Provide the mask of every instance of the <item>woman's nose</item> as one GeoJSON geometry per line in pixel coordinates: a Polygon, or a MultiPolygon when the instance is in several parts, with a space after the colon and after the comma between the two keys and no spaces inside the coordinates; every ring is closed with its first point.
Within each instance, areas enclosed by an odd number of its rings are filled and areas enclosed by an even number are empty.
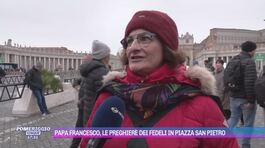
{"type": "Polygon", "coordinates": [[[131,50],[135,50],[136,48],[136,50],[141,48],[139,43],[137,39],[134,39],[130,46],[128,48],[131,50]]]}

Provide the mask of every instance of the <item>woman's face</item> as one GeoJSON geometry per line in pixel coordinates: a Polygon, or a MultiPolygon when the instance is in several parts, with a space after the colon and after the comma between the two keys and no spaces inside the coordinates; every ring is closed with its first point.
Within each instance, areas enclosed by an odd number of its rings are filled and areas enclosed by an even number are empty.
{"type": "Polygon", "coordinates": [[[129,67],[131,70],[139,75],[143,75],[144,76],[149,74],[162,65],[163,55],[163,50],[161,42],[158,39],[156,35],[147,31],[143,29],[137,29],[133,31],[132,31],[125,40],[127,44],[126,53],[126,55],[128,59],[128,63],[129,67]]]}

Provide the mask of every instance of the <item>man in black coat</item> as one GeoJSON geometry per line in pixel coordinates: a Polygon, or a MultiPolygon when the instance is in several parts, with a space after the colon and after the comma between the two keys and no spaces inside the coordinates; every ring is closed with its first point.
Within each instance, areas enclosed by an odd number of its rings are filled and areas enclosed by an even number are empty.
{"type": "MultiPolygon", "coordinates": [[[[105,44],[97,40],[95,40],[92,44],[92,60],[86,61],[82,64],[80,66],[80,75],[82,76],[80,80],[75,82],[74,86],[79,83],[80,84],[80,88],[78,96],[79,97],[78,108],[78,116],[76,124],[76,127],[85,127],[90,115],[94,105],[97,92],[97,90],[101,87],[103,83],[102,82],[103,76],[107,74],[108,72],[108,65],[110,57],[110,48],[105,44]]],[[[81,140],[81,138],[74,138],[70,147],[72,148],[76,148],[78,147],[81,140]]]]}
{"type": "MultiPolygon", "coordinates": [[[[236,127],[239,120],[242,114],[243,114],[244,125],[242,126],[247,127],[253,127],[255,119],[257,105],[256,107],[256,99],[254,86],[257,78],[256,66],[255,62],[253,58],[257,47],[255,43],[250,41],[245,41],[241,46],[242,51],[239,55],[240,59],[240,85],[239,90],[235,91],[231,91],[230,102],[231,116],[228,122],[229,122],[229,126],[232,128],[236,127]]],[[[250,138],[243,138],[242,144],[242,148],[246,148],[250,147],[250,138]]]]}
{"type": "Polygon", "coordinates": [[[25,81],[30,89],[32,90],[32,92],[36,98],[37,99],[37,103],[41,112],[43,116],[45,116],[50,113],[47,108],[47,107],[43,91],[43,82],[41,76],[42,63],[41,62],[37,62],[35,66],[32,67],[25,75],[25,81]]]}

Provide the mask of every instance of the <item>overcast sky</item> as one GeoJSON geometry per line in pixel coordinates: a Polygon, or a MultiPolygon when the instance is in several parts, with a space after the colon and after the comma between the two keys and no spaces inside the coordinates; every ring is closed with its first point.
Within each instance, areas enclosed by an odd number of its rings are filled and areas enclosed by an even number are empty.
{"type": "Polygon", "coordinates": [[[13,40],[13,43],[34,47],[66,47],[71,50],[87,52],[91,52],[91,42],[95,39],[100,40],[108,44],[112,50],[113,55],[120,50],[121,46],[119,42],[123,37],[125,28],[128,22],[136,11],[145,9],[150,10],[158,10],[166,12],[176,22],[178,29],[180,35],[188,32],[194,35],[195,41],[198,43],[207,37],[211,28],[232,28],[256,30],[265,29],[265,0],[145,0],[64,0],[0,0],[0,44],[3,45],[9,38],[13,40]]]}

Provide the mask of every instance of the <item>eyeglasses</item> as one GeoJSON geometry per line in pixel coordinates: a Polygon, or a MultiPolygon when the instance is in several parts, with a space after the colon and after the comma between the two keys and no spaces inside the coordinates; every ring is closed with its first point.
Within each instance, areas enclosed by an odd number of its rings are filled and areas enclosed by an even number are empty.
{"type": "Polygon", "coordinates": [[[121,40],[120,42],[122,45],[124,49],[126,49],[131,46],[135,39],[137,40],[137,43],[143,47],[146,47],[146,45],[150,44],[154,39],[156,36],[156,34],[148,32],[144,32],[133,36],[130,36],[121,40]]]}

